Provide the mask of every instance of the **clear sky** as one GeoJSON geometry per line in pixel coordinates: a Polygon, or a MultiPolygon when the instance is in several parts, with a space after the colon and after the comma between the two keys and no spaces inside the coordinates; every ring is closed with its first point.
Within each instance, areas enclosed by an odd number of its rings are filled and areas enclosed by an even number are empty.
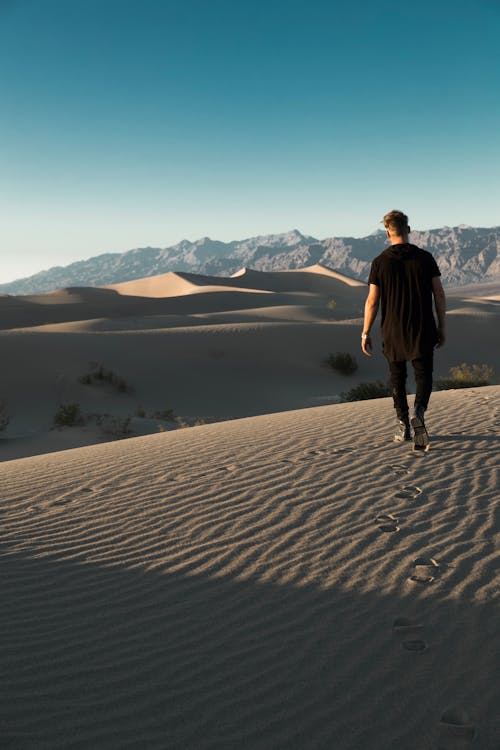
{"type": "Polygon", "coordinates": [[[334,0],[0,0],[0,283],[108,251],[115,252],[146,245],[161,246],[204,236],[225,240],[298,229],[319,238],[336,235],[363,236],[379,228],[381,215],[395,207],[406,211],[415,230],[463,223],[489,227],[500,224],[500,0],[367,0],[338,2],[334,0]]]}

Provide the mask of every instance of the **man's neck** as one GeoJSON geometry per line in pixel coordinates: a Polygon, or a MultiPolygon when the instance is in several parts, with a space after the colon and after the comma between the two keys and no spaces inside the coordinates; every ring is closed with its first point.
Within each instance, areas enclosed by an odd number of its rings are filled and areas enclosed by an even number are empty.
{"type": "Polygon", "coordinates": [[[389,239],[392,245],[407,244],[408,242],[408,234],[400,236],[398,235],[391,235],[393,234],[389,235],[389,239]]]}

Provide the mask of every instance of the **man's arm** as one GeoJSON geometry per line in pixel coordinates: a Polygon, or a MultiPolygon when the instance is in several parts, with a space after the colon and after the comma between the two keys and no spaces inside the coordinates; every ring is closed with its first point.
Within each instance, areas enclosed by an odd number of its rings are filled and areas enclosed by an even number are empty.
{"type": "Polygon", "coordinates": [[[362,332],[361,346],[363,353],[368,356],[372,356],[372,349],[371,338],[369,334],[371,328],[376,318],[379,306],[380,292],[379,287],[375,284],[370,284],[368,296],[365,303],[364,315],[363,334],[362,332]]]}
{"type": "Polygon", "coordinates": [[[435,307],[438,320],[438,342],[437,347],[439,348],[443,346],[446,340],[445,327],[446,301],[445,293],[439,276],[432,277],[432,289],[435,307]]]}

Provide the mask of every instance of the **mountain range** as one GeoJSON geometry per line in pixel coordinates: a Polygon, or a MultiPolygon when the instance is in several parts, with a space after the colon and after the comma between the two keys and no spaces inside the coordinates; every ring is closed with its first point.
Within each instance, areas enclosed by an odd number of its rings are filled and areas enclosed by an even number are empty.
{"type": "MultiPolygon", "coordinates": [[[[193,242],[185,240],[166,248],[147,247],[134,249],[121,253],[107,253],[62,267],[54,267],[31,276],[0,285],[0,293],[18,295],[42,293],[59,288],[109,285],[172,271],[181,271],[227,277],[244,267],[265,271],[297,269],[320,263],[362,281],[366,281],[372,259],[388,245],[383,229],[362,238],[344,237],[332,237],[320,240],[294,229],[287,233],[258,236],[242,240],[223,242],[204,237],[193,242]]],[[[460,286],[500,277],[500,227],[482,228],[461,225],[411,233],[409,241],[432,252],[439,266],[445,285],[460,286]]]]}

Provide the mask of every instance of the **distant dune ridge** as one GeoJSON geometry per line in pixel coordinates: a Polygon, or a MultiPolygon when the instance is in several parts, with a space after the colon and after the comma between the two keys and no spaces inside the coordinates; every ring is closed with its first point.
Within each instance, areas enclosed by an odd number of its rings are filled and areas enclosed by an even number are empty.
{"type": "MultiPolygon", "coordinates": [[[[27,278],[0,285],[0,293],[17,294],[31,294],[47,292],[58,288],[78,286],[101,286],[112,285],[138,278],[179,271],[214,276],[230,276],[243,267],[266,271],[278,271],[302,268],[320,263],[362,281],[367,280],[370,262],[386,245],[385,233],[381,230],[363,238],[335,237],[319,240],[295,230],[287,233],[255,237],[225,243],[205,237],[193,242],[186,240],[167,248],[140,248],[121,253],[108,253],[62,267],[55,267],[27,278]]],[[[500,227],[478,228],[463,225],[411,233],[410,241],[433,252],[447,284],[461,285],[500,277],[500,227]]]]}

